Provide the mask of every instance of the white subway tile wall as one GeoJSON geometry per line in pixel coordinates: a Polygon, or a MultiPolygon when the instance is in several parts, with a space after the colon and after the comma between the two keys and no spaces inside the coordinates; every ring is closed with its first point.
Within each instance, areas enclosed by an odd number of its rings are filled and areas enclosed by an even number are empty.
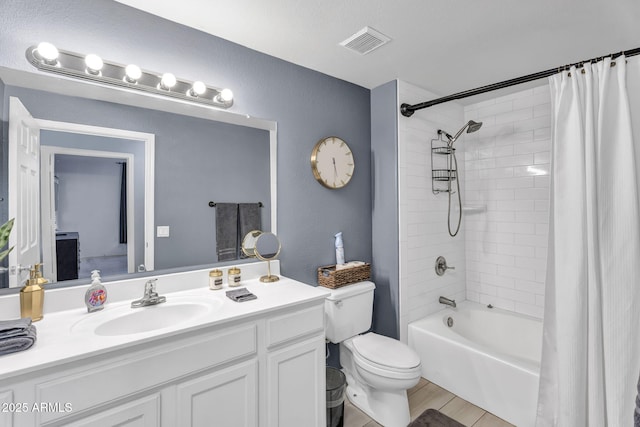
{"type": "MultiPolygon", "coordinates": [[[[416,112],[411,118],[398,117],[399,246],[400,262],[400,339],[406,343],[407,324],[440,310],[439,296],[462,300],[466,299],[541,318],[544,310],[544,283],[546,272],[549,202],[550,140],[550,104],[549,89],[546,85],[463,107],[453,102],[440,105],[416,112]],[[465,213],[460,233],[454,239],[447,233],[447,193],[433,194],[431,184],[431,139],[436,138],[438,128],[454,134],[468,120],[483,121],[483,126],[478,132],[464,135],[456,144],[465,213]],[[435,273],[435,258],[444,255],[449,265],[456,268],[439,277],[435,273]]],[[[398,103],[419,103],[439,96],[407,83],[398,81],[398,103]]]]}
{"type": "MultiPolygon", "coordinates": [[[[398,154],[399,220],[400,304],[399,310],[400,340],[407,342],[407,324],[444,308],[438,301],[440,295],[457,300],[465,300],[465,223],[456,238],[450,237],[447,231],[447,193],[432,194],[431,173],[431,139],[437,138],[437,130],[442,129],[450,133],[456,132],[465,123],[462,105],[449,103],[416,112],[410,119],[398,114],[398,154]],[[435,260],[440,255],[445,256],[449,265],[454,266],[456,270],[448,270],[444,276],[437,276],[435,272],[435,260]]],[[[398,105],[405,102],[412,104],[439,97],[434,94],[404,82],[398,81],[398,105]]],[[[461,171],[464,166],[464,154],[457,156],[461,171]]]]}
{"type": "Polygon", "coordinates": [[[463,205],[486,206],[486,210],[465,214],[466,272],[466,299],[542,318],[544,306],[544,283],[546,272],[549,202],[550,140],[550,98],[548,85],[546,85],[464,107],[464,119],[484,122],[483,127],[478,132],[468,135],[458,149],[465,153],[463,205]]]}

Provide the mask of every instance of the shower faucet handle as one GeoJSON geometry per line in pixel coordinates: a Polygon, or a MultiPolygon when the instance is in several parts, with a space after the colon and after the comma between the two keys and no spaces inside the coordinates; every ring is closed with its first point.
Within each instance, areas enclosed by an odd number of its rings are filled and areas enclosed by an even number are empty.
{"type": "Polygon", "coordinates": [[[435,269],[437,275],[440,276],[444,275],[445,271],[449,269],[454,270],[455,268],[456,267],[448,266],[446,260],[443,256],[439,256],[436,260],[435,269]]]}

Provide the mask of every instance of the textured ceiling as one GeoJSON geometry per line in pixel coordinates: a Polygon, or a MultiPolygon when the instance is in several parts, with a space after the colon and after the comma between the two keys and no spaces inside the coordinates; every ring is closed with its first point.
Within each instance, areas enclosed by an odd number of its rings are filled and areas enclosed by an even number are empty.
{"type": "Polygon", "coordinates": [[[399,0],[185,0],[117,0],[122,3],[217,36],[250,48],[367,88],[373,88],[394,79],[403,80],[440,94],[445,95],[607,54],[640,47],[640,0],[399,0]],[[391,42],[366,55],[361,55],[344,48],[338,44],[365,26],[369,26],[392,38],[391,42]]]}

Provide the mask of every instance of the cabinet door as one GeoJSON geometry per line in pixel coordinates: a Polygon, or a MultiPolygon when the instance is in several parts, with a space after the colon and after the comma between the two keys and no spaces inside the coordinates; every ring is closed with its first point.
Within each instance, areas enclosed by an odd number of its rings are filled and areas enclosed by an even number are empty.
{"type": "Polygon", "coordinates": [[[154,394],[117,406],[113,408],[65,425],[69,427],[160,427],[160,394],[154,394]]]}
{"type": "Polygon", "coordinates": [[[0,426],[13,427],[13,413],[16,412],[13,406],[13,392],[10,390],[0,391],[0,426]]]}
{"type": "Polygon", "coordinates": [[[224,426],[243,427],[256,427],[258,418],[257,361],[253,360],[199,377],[193,380],[182,383],[177,386],[178,420],[178,425],[196,427],[224,426]]]}
{"type": "Polygon", "coordinates": [[[267,354],[267,414],[269,426],[289,427],[324,427],[326,415],[325,410],[325,381],[324,358],[324,335],[267,354]]]}

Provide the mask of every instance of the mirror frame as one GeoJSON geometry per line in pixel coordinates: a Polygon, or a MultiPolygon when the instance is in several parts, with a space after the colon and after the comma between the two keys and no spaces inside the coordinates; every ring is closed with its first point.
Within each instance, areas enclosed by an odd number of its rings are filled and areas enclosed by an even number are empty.
{"type": "Polygon", "coordinates": [[[264,261],[269,261],[277,259],[281,251],[282,246],[280,241],[276,234],[271,232],[263,232],[255,239],[255,243],[254,252],[257,259],[264,261]],[[258,244],[261,238],[269,237],[267,236],[273,236],[277,242],[277,246],[278,246],[277,250],[272,257],[269,258],[264,256],[258,250],[258,244]]]}
{"type": "MultiPolygon", "coordinates": [[[[0,66],[0,79],[5,85],[21,87],[70,96],[107,102],[160,111],[231,124],[269,131],[270,185],[271,219],[270,232],[277,234],[277,121],[253,117],[248,114],[244,114],[178,99],[167,98],[159,95],[144,93],[125,88],[109,86],[103,84],[74,79],[66,77],[15,69],[0,66]]],[[[79,279],[80,281],[59,282],[50,286],[56,288],[78,285],[89,281],[79,279]]],[[[186,266],[182,268],[172,268],[167,272],[189,271],[203,266],[186,266]]],[[[18,292],[20,288],[2,288],[0,294],[10,291],[18,292]]],[[[154,271],[148,271],[139,275],[153,275],[159,273],[154,271]]],[[[126,279],[130,277],[115,276],[117,280],[126,279]]],[[[48,120],[35,118],[42,122],[52,122],[48,120]]],[[[148,227],[145,223],[145,232],[148,227]]],[[[153,234],[154,224],[151,228],[153,234]]]]}

